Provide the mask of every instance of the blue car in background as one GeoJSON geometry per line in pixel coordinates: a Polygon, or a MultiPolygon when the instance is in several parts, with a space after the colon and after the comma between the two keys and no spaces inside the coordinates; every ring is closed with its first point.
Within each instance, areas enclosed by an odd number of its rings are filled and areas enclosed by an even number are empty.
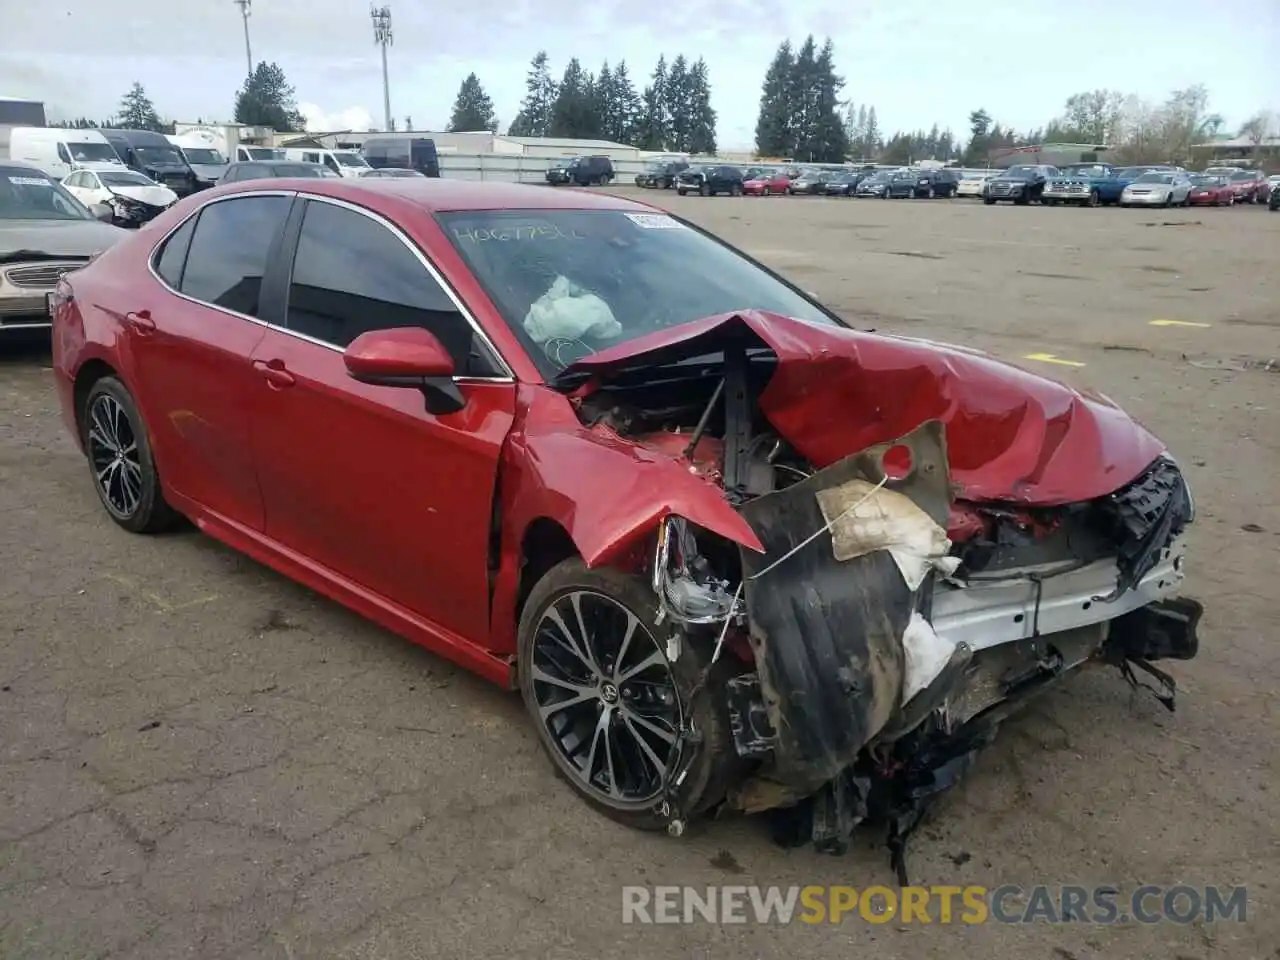
{"type": "Polygon", "coordinates": [[[1094,206],[1119,203],[1123,189],[1143,174],[1155,168],[1148,166],[1120,168],[1104,163],[1080,163],[1060,167],[1058,176],[1050,178],[1046,184],[1042,196],[1042,202],[1047,205],[1066,204],[1076,204],[1094,206]]]}

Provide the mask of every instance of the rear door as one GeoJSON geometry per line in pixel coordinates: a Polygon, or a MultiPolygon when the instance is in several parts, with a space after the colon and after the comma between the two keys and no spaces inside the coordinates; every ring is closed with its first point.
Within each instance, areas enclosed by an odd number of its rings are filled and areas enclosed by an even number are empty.
{"type": "Polygon", "coordinates": [[[358,207],[313,198],[305,202],[287,289],[287,329],[269,329],[251,358],[259,377],[253,392],[253,446],[264,498],[267,534],[282,545],[416,614],[480,643],[488,634],[490,533],[499,455],[514,415],[514,381],[477,334],[472,320],[417,247],[388,222],[358,207]],[[364,331],[409,326],[429,328],[454,356],[465,407],[447,416],[429,413],[418,389],[363,385],[347,376],[342,350],[364,331]]]}
{"type": "Polygon", "coordinates": [[[124,318],[135,385],[166,486],[229,521],[259,531],[263,526],[263,507],[250,447],[249,404],[261,384],[251,365],[251,354],[265,333],[268,314],[261,292],[268,263],[278,242],[293,199],[288,193],[238,195],[210,203],[162,241],[152,264],[160,283],[139,284],[131,299],[131,310],[124,318]]]}

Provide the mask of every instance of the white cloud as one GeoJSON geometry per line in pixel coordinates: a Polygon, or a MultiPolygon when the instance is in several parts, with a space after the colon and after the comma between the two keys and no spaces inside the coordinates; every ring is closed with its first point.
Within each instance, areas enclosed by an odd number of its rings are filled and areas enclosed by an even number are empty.
{"type": "Polygon", "coordinates": [[[319,106],[313,103],[300,103],[298,109],[305,119],[305,128],[306,132],[365,131],[376,127],[369,111],[361,106],[348,107],[333,113],[327,113],[319,106]]]}

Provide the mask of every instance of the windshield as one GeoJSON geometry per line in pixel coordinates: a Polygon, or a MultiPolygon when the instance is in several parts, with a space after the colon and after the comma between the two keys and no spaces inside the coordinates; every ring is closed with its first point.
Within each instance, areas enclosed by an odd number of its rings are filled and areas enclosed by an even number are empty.
{"type": "Polygon", "coordinates": [[[1191,177],[1191,182],[1198,186],[1218,186],[1223,184],[1223,178],[1216,176],[1198,175],[1191,177]]]}
{"type": "Polygon", "coordinates": [[[251,147],[245,148],[250,158],[254,160],[282,160],[286,158],[283,150],[263,147],[251,147]]]}
{"type": "Polygon", "coordinates": [[[1081,165],[1061,168],[1061,172],[1064,176],[1075,177],[1084,177],[1095,178],[1106,177],[1110,175],[1108,168],[1096,165],[1081,165]]]}
{"type": "Polygon", "coordinates": [[[333,155],[340,165],[347,167],[367,167],[368,165],[364,158],[357,154],[351,153],[334,153],[333,155]]]}
{"type": "Polygon", "coordinates": [[[832,315],[726,246],[666,214],[595,210],[531,210],[508,212],[473,211],[438,214],[438,218],[460,255],[544,374],[550,376],[579,358],[650,333],[713,315],[756,308],[823,325],[838,325],[832,315]]]}
{"type": "Polygon", "coordinates": [[[1135,183],[1157,183],[1170,184],[1174,181],[1172,175],[1167,173],[1149,172],[1142,175],[1136,179],[1135,183]]]}
{"type": "Polygon", "coordinates": [[[1014,179],[1030,179],[1036,177],[1039,172],[1038,168],[1033,166],[1015,166],[1008,169],[1003,175],[1005,178],[1014,179]]]}
{"type": "Polygon", "coordinates": [[[1231,179],[1237,181],[1250,181],[1254,180],[1256,176],[1254,173],[1247,171],[1240,171],[1231,174],[1231,179]]]}
{"type": "Polygon", "coordinates": [[[32,169],[0,166],[0,220],[93,220],[87,209],[59,184],[32,169]]]}
{"type": "Polygon", "coordinates": [[[182,149],[188,162],[192,164],[222,165],[228,162],[217,149],[209,148],[183,147],[182,149]]]}
{"type": "Polygon", "coordinates": [[[66,145],[74,162],[120,162],[120,158],[109,144],[96,142],[82,142],[72,143],[68,142],[66,145]]]}
{"type": "Polygon", "coordinates": [[[157,186],[155,182],[149,178],[134,172],[99,172],[98,177],[104,186],[157,186]]]}
{"type": "Polygon", "coordinates": [[[144,164],[159,165],[184,165],[183,159],[174,147],[143,146],[134,148],[134,153],[144,164]]]}

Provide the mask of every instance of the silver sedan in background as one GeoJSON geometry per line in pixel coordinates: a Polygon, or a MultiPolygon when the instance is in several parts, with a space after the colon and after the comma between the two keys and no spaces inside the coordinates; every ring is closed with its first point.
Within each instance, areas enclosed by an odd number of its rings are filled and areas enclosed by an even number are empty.
{"type": "Polygon", "coordinates": [[[1193,185],[1188,175],[1180,171],[1150,171],[1140,176],[1122,190],[1119,203],[1121,207],[1136,206],[1188,206],[1190,194],[1193,185]]]}

